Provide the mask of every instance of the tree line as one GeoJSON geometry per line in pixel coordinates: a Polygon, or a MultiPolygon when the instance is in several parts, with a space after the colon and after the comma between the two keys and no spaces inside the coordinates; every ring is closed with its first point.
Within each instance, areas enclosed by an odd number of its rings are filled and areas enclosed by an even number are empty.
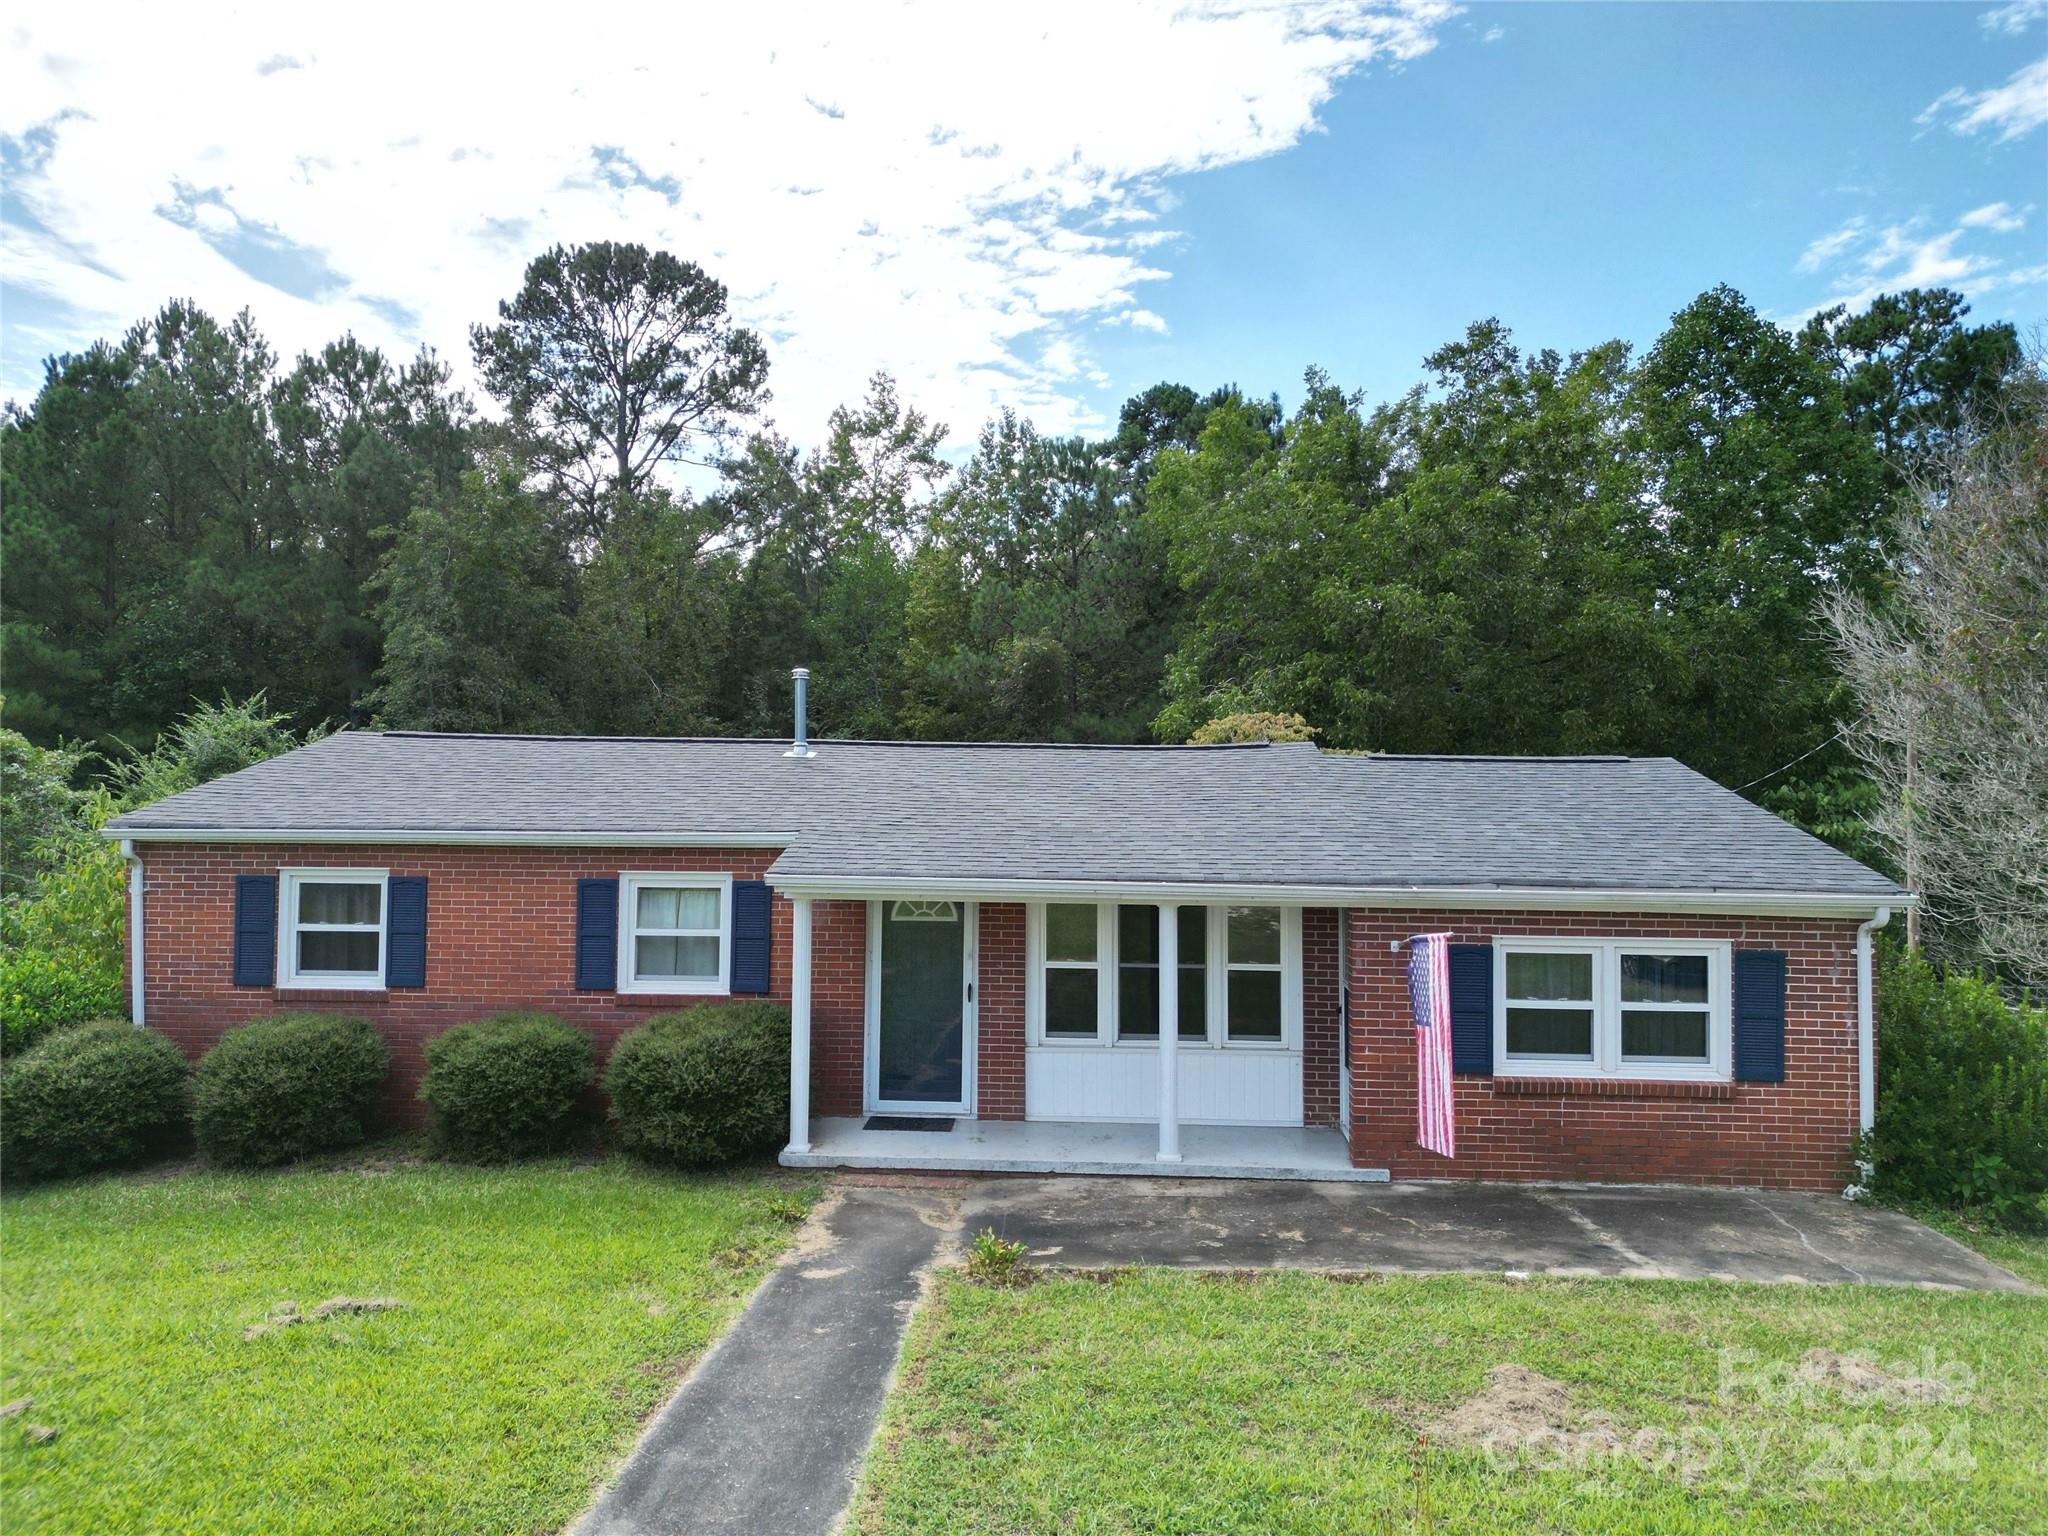
{"type": "MultiPolygon", "coordinates": [[[[1646,349],[1523,350],[1499,321],[1481,321],[1428,357],[1410,393],[1375,404],[1311,369],[1299,409],[1233,389],[1162,383],[1127,401],[1108,435],[1052,437],[1003,412],[956,461],[944,430],[880,374],[803,448],[768,423],[770,368],[763,342],[731,318],[724,286],[692,263],[630,244],[551,249],[471,338],[477,377],[499,409],[482,413],[431,351],[400,362],[348,336],[284,366],[246,313],[223,322],[179,301],[122,336],[50,361],[39,394],[0,424],[7,722],[33,741],[145,750],[195,702],[263,693],[291,725],[654,735],[787,733],[789,666],[809,665],[820,734],[938,739],[1183,740],[1222,715],[1296,713],[1331,747],[1400,751],[1668,753],[1740,786],[1829,740],[1854,711],[1818,611],[1830,593],[1882,604],[1898,581],[1896,517],[1912,486],[2027,373],[2011,326],[1972,324],[1959,294],[1913,290],[1786,329],[1725,287],[1700,294],[1646,349]],[[679,462],[710,466],[716,487],[693,495],[673,471],[679,462]]],[[[1839,742],[1755,791],[1823,828],[1870,789],[1839,742]]]]}

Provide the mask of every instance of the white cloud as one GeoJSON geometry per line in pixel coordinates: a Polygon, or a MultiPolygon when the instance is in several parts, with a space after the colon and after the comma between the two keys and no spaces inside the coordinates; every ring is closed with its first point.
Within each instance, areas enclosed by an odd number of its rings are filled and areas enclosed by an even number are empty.
{"type": "Polygon", "coordinates": [[[1846,251],[1863,240],[1868,222],[1862,215],[1852,217],[1831,233],[1817,238],[1808,245],[1795,264],[1795,270],[1804,273],[1816,272],[1831,264],[1846,251]]]}
{"type": "Polygon", "coordinates": [[[1985,129],[1996,129],[1999,142],[2012,141],[2048,122],[2048,58],[2041,58],[2017,70],[2004,84],[1976,93],[1957,86],[1936,99],[1915,119],[1923,128],[1945,120],[1952,133],[1972,136],[1985,129]]]}
{"type": "Polygon", "coordinates": [[[1481,36],[1482,43],[1490,44],[1502,40],[1506,34],[1505,29],[1497,24],[1488,28],[1481,36]]]}
{"type": "Polygon", "coordinates": [[[1085,393],[1105,380],[1084,339],[1097,320],[1164,330],[1138,292],[1169,277],[1154,258],[1172,240],[1169,178],[1283,152],[1310,131],[1338,83],[1364,65],[1417,59],[1458,9],[1450,0],[1197,0],[1197,4],[843,7],[819,2],[797,15],[781,7],[609,7],[570,25],[504,8],[487,28],[439,6],[264,7],[68,6],[22,19],[5,44],[0,133],[7,135],[9,195],[26,212],[0,230],[9,306],[3,393],[32,392],[38,355],[114,333],[177,294],[225,315],[246,305],[286,357],[347,330],[403,353],[429,342],[467,373],[467,327],[516,289],[525,260],[554,241],[634,239],[695,259],[730,286],[736,311],[769,340],[777,420],[804,439],[878,367],[965,439],[997,405],[1014,405],[1052,432],[1096,423],[1085,393]]]}
{"type": "Polygon", "coordinates": [[[2011,0],[2013,2],[1980,14],[1979,23],[1987,32],[2010,36],[2021,36],[2035,22],[2048,16],[2048,0],[2011,0]]]}
{"type": "Polygon", "coordinates": [[[1826,275],[1830,297],[1793,317],[1794,323],[1823,308],[1841,305],[1858,311],[1879,295],[1915,288],[1950,287],[1971,295],[2038,281],[2040,269],[2009,267],[2004,256],[1981,247],[1967,248],[1971,240],[2021,231],[2030,211],[2000,201],[1967,211],[1945,230],[1931,230],[1926,220],[1917,218],[1875,229],[1860,215],[1808,244],[1795,263],[1796,272],[1826,275]]]}
{"type": "Polygon", "coordinates": [[[1126,326],[1162,334],[1168,333],[1169,327],[1164,318],[1146,308],[1127,308],[1105,318],[1103,323],[1107,325],[1126,326]]]}
{"type": "Polygon", "coordinates": [[[2000,201],[1966,212],[1957,222],[1964,228],[1986,228],[1999,232],[2014,232],[2024,227],[2026,220],[2026,210],[2013,210],[2010,204],[2000,201]]]}

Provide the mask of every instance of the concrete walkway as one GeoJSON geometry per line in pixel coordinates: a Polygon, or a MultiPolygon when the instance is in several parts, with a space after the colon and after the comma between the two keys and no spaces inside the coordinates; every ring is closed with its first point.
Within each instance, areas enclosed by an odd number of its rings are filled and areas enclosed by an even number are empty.
{"type": "Polygon", "coordinates": [[[987,1227],[1024,1244],[1038,1263],[1085,1268],[1146,1264],[1222,1268],[1288,1267],[1428,1273],[1459,1272],[1897,1285],[2023,1291],[2033,1288],[1954,1241],[1901,1214],[1855,1205],[1832,1196],[1709,1189],[1440,1183],[1357,1184],[1059,1178],[974,1181],[961,1213],[969,1234],[987,1227]]]}
{"type": "Polygon", "coordinates": [[[585,1536],[824,1536],[843,1515],[892,1379],[905,1327],[929,1267],[954,1250],[956,1234],[989,1228],[1026,1245],[1036,1263],[1081,1268],[1152,1264],[1204,1267],[1496,1273],[1896,1285],[2014,1291],[2033,1289],[1960,1245],[1905,1217],[1824,1196],[1701,1189],[1427,1183],[1377,1184],[1134,1178],[984,1178],[949,1187],[911,1180],[884,1186],[839,1185],[814,1212],[793,1252],[648,1429],[615,1483],[572,1531],[585,1536]]]}
{"type": "Polygon", "coordinates": [[[653,1421],[614,1484],[573,1530],[579,1536],[804,1536],[831,1531],[847,1503],[892,1378],[903,1333],[927,1268],[958,1229],[958,1194],[941,1188],[841,1188],[816,1209],[790,1258],[766,1281],[746,1311],[653,1421]]]}

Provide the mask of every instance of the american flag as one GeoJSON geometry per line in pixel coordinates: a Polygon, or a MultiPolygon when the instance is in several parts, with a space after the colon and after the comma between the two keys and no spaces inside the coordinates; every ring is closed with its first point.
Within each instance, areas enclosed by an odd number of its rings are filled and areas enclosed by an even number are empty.
{"type": "Polygon", "coordinates": [[[1452,1053],[1450,1024],[1449,935],[1441,933],[1411,937],[1408,979],[1416,1031],[1418,1072],[1418,1143],[1425,1148],[1450,1158],[1455,1155],[1455,1135],[1452,1093],[1452,1053]]]}

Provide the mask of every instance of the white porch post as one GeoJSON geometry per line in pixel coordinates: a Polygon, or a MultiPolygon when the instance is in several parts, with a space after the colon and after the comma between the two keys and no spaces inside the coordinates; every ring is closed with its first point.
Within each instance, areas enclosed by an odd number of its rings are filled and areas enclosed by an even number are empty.
{"type": "Polygon", "coordinates": [[[1178,1007],[1177,904],[1163,903],[1158,906],[1159,1044],[1160,1077],[1159,1094],[1159,1146],[1156,1159],[1163,1163],[1180,1163],[1178,1100],[1178,1007]]]}
{"type": "Polygon", "coordinates": [[[793,898],[791,1004],[792,1019],[789,1152],[809,1152],[809,1084],[811,1041],[812,961],[812,898],[801,896],[793,898]]]}

